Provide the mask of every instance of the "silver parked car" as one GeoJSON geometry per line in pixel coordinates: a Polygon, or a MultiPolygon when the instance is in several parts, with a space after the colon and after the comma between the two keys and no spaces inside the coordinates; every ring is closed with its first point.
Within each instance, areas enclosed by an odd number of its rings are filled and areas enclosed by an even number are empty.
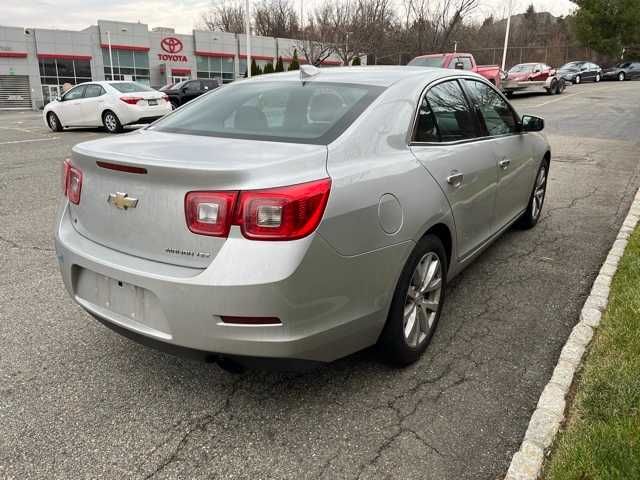
{"type": "Polygon", "coordinates": [[[65,286],[76,302],[105,325],[142,342],[219,361],[297,364],[294,360],[327,362],[378,343],[388,358],[399,365],[416,361],[430,342],[442,310],[448,282],[514,222],[527,229],[537,224],[544,201],[551,154],[540,117],[519,116],[502,94],[483,78],[470,72],[419,67],[366,67],[319,69],[304,66],[302,71],[271,75],[232,84],[203,96],[148,127],[126,135],[78,144],[64,166],[64,197],[56,224],[56,249],[65,286]]]}

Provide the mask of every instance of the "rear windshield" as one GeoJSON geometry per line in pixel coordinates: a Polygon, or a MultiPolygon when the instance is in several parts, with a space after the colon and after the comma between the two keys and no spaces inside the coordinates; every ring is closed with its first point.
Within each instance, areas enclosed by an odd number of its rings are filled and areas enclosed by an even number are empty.
{"type": "Polygon", "coordinates": [[[312,144],[328,144],[340,135],[371,103],[384,89],[376,86],[336,83],[310,82],[240,82],[220,88],[194,101],[153,125],[150,129],[167,132],[234,138],[312,144]]]}
{"type": "Polygon", "coordinates": [[[442,67],[443,59],[444,56],[436,56],[434,57],[421,57],[415,58],[408,63],[409,66],[438,67],[442,67]]]}
{"type": "Polygon", "coordinates": [[[150,91],[154,91],[153,89],[144,85],[134,82],[109,82],[109,85],[122,93],[145,92],[150,91]]]}

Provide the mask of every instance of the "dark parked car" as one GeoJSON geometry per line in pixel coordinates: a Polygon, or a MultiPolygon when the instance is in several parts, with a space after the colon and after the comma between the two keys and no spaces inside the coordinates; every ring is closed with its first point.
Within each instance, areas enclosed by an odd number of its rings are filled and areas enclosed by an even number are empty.
{"type": "Polygon", "coordinates": [[[604,70],[603,74],[603,78],[607,80],[616,80],[623,81],[629,79],[640,78],[640,62],[622,62],[610,68],[604,70]]]}
{"type": "Polygon", "coordinates": [[[599,82],[603,77],[603,72],[601,67],[594,63],[586,61],[573,61],[561,66],[558,70],[558,74],[567,81],[577,84],[587,81],[599,82]]]}
{"type": "Polygon", "coordinates": [[[217,79],[198,79],[196,80],[186,80],[173,85],[163,87],[159,90],[167,95],[174,109],[201,95],[217,88],[221,85],[217,79]]]}

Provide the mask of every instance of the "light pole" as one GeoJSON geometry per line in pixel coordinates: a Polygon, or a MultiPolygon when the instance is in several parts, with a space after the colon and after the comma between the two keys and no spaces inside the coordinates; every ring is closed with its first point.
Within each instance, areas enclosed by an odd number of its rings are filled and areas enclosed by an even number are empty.
{"type": "Polygon", "coordinates": [[[503,53],[502,64],[502,70],[505,70],[508,44],[510,31],[511,16],[512,14],[513,0],[509,0],[508,16],[505,36],[503,53]]]}
{"type": "Polygon", "coordinates": [[[110,63],[111,78],[112,82],[114,79],[113,62],[112,53],[111,34],[110,30],[106,32],[107,36],[107,40],[109,53],[110,63]]]}
{"type": "Polygon", "coordinates": [[[247,67],[247,78],[251,78],[251,46],[250,15],[250,0],[246,0],[245,5],[246,13],[245,18],[246,40],[246,45],[247,67]]]}
{"type": "Polygon", "coordinates": [[[349,57],[348,50],[348,43],[349,35],[354,32],[346,32],[345,51],[345,66],[349,66],[348,55],[349,57]]]}
{"type": "MultiPolygon", "coordinates": [[[[110,62],[111,76],[111,80],[113,81],[114,80],[113,61],[112,54],[111,33],[110,31],[106,31],[109,54],[110,62]]],[[[127,28],[121,28],[121,32],[127,32],[127,28]]]]}

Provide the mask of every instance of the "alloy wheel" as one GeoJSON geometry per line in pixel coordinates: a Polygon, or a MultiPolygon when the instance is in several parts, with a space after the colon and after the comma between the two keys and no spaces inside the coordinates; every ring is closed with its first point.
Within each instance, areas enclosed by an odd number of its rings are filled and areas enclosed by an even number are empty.
{"type": "Polygon", "coordinates": [[[600,73],[596,74],[595,80],[596,82],[600,82],[601,78],[600,74],[598,74],[600,73]]]}
{"type": "Polygon", "coordinates": [[[625,76],[624,72],[620,72],[618,76],[619,81],[623,81],[625,80],[625,76]]]}
{"type": "Polygon", "coordinates": [[[574,82],[575,84],[579,84],[581,83],[581,79],[580,75],[579,75],[575,77],[574,82]]]}
{"type": "Polygon", "coordinates": [[[533,195],[532,202],[531,215],[533,219],[537,219],[540,214],[544,200],[546,191],[547,177],[546,167],[543,166],[540,170],[537,177],[533,195]]]}
{"type": "Polygon", "coordinates": [[[49,120],[49,125],[52,131],[57,129],[57,122],[56,118],[54,114],[49,114],[48,118],[49,120]]]}
{"type": "Polygon", "coordinates": [[[117,128],[117,121],[113,114],[109,113],[108,112],[105,116],[104,120],[106,126],[109,131],[115,131],[117,128]]]}
{"type": "Polygon", "coordinates": [[[442,265],[439,256],[434,252],[428,252],[421,258],[416,267],[411,278],[406,296],[404,309],[403,328],[404,338],[408,346],[416,348],[428,338],[433,327],[439,310],[442,293],[442,265]]]}

